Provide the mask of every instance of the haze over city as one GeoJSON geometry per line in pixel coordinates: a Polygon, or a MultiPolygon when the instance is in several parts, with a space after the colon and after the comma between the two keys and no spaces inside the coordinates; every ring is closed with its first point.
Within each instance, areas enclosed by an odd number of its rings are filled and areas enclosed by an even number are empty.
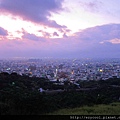
{"type": "Polygon", "coordinates": [[[32,57],[39,58],[43,57],[64,58],[64,57],[69,58],[90,58],[119,58],[120,54],[120,9],[119,4],[120,6],[120,0],[0,0],[0,58],[23,57],[28,57],[26,58],[32,57]]]}

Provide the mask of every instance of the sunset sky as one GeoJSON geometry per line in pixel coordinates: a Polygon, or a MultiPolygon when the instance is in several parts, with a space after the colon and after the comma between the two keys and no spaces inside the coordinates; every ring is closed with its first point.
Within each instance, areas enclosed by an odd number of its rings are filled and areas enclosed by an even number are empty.
{"type": "Polygon", "coordinates": [[[120,9],[119,4],[120,6],[120,0],[0,0],[0,58],[19,57],[24,57],[28,58],[30,57],[39,58],[46,57],[69,58],[92,58],[104,57],[113,58],[120,58],[120,9]]]}

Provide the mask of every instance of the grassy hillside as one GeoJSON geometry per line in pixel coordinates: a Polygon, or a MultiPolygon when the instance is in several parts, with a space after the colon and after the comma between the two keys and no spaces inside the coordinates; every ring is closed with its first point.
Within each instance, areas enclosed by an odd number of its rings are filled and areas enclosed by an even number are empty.
{"type": "Polygon", "coordinates": [[[56,111],[52,113],[47,114],[50,115],[120,115],[120,102],[115,102],[117,103],[112,103],[108,105],[102,105],[104,104],[100,105],[88,106],[78,107],[80,108],[67,109],[63,109],[56,111]]]}

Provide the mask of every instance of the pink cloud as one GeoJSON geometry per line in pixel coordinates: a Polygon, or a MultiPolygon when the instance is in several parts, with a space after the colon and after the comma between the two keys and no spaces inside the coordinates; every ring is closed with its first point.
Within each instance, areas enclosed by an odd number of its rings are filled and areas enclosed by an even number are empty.
{"type": "Polygon", "coordinates": [[[120,44],[120,39],[114,38],[116,39],[114,39],[107,41],[113,44],[120,44]]]}

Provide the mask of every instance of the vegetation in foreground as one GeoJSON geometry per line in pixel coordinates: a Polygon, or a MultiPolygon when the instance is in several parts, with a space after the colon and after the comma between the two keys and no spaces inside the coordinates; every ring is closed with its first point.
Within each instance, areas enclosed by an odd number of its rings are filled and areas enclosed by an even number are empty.
{"type": "MultiPolygon", "coordinates": [[[[91,88],[96,87],[96,89],[75,91],[77,90],[75,89],[70,89],[66,91],[59,93],[51,94],[41,93],[37,90],[40,88],[55,90],[53,89],[59,89],[59,86],[56,86],[49,82],[49,80],[44,78],[39,78],[26,76],[22,76],[18,75],[15,73],[10,74],[4,73],[0,73],[0,115],[43,115],[57,111],[61,109],[70,109],[70,110],[75,108],[80,109],[84,106],[86,106],[89,112],[92,113],[89,111],[94,111],[94,107],[91,106],[103,104],[105,105],[115,102],[119,102],[120,100],[120,79],[115,78],[104,81],[103,80],[97,81],[79,81],[81,86],[81,88],[91,88]]],[[[113,110],[116,115],[118,112],[117,108],[114,108],[117,110],[113,110]]],[[[117,107],[113,105],[111,109],[112,112],[112,108],[117,107]]],[[[101,109],[102,112],[103,108],[100,107],[97,107],[101,109]]],[[[66,86],[62,86],[65,87],[66,89],[66,86]]],[[[110,107],[106,108],[107,109],[110,107]]],[[[109,113],[112,114],[114,113],[109,113]]]]}
{"type": "Polygon", "coordinates": [[[63,109],[47,114],[50,115],[120,115],[120,102],[115,102],[117,103],[112,103],[108,105],[102,105],[104,104],[99,105],[89,106],[85,106],[77,108],[69,109],[63,109]]]}

